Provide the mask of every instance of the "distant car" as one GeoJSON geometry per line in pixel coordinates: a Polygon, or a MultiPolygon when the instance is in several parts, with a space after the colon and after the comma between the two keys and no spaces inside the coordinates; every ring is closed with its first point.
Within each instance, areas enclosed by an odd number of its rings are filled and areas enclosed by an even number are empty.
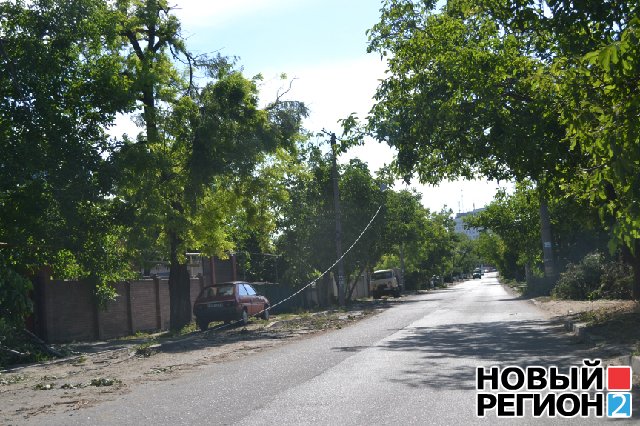
{"type": "Polygon", "coordinates": [[[201,291],[194,303],[193,310],[197,326],[202,330],[206,330],[210,322],[215,321],[222,321],[227,324],[233,321],[239,321],[242,325],[246,325],[250,316],[255,316],[259,315],[262,319],[269,320],[269,311],[270,303],[266,297],[257,294],[255,290],[248,282],[236,281],[234,282],[228,282],[204,287],[201,291]]]}
{"type": "Polygon", "coordinates": [[[473,279],[477,279],[475,278],[481,279],[482,275],[482,271],[478,268],[473,271],[473,276],[472,274],[473,279]]]}

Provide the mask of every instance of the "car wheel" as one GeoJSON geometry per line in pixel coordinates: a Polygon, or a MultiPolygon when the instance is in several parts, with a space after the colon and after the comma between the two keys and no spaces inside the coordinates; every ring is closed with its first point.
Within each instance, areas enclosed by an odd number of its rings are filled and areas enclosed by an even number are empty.
{"type": "Polygon", "coordinates": [[[264,305],[264,309],[261,315],[262,319],[265,320],[269,320],[270,315],[269,310],[269,306],[270,305],[266,304],[264,305]]]}
{"type": "Polygon", "coordinates": [[[381,294],[377,292],[374,292],[373,295],[373,299],[379,299],[381,298],[381,294]]]}
{"type": "Polygon", "coordinates": [[[248,314],[246,309],[243,309],[241,318],[240,320],[240,324],[244,326],[248,324],[248,314]]]}
{"type": "Polygon", "coordinates": [[[196,323],[199,329],[203,331],[207,330],[208,328],[209,322],[205,320],[200,320],[196,319],[196,323]]]}
{"type": "Polygon", "coordinates": [[[394,293],[394,298],[398,298],[402,295],[401,294],[400,290],[395,290],[394,293]]]}

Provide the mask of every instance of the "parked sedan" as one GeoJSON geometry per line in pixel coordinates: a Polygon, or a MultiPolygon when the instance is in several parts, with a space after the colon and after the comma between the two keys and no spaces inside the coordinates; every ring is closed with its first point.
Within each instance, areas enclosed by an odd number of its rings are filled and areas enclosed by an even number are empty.
{"type": "Polygon", "coordinates": [[[201,330],[207,330],[209,322],[216,321],[223,321],[227,324],[233,321],[239,321],[241,324],[246,325],[250,316],[259,316],[265,320],[269,318],[269,302],[267,298],[257,294],[254,288],[248,282],[234,281],[204,287],[194,303],[193,312],[196,319],[196,323],[201,330]]]}

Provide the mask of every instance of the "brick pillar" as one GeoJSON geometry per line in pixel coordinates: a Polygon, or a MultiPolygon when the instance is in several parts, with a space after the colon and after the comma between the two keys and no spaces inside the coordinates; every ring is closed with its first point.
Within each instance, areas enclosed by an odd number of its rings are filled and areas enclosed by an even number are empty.
{"type": "Polygon", "coordinates": [[[232,281],[237,281],[237,268],[236,255],[234,254],[233,253],[230,257],[230,259],[232,263],[232,281]]]}
{"type": "Polygon", "coordinates": [[[215,285],[216,283],[216,277],[215,260],[214,256],[210,256],[212,257],[209,257],[210,267],[210,285],[215,285]]]}
{"type": "Polygon", "coordinates": [[[48,306],[49,302],[49,297],[48,290],[51,279],[51,269],[46,266],[41,269],[33,279],[35,300],[34,313],[34,324],[35,332],[43,341],[48,341],[49,335],[49,328],[50,322],[48,315],[51,311],[48,306]]]}
{"type": "Polygon", "coordinates": [[[153,277],[154,285],[155,296],[156,318],[156,328],[161,331],[162,328],[161,304],[160,297],[160,279],[156,276],[153,277]]]}
{"type": "Polygon", "coordinates": [[[127,307],[127,320],[128,334],[132,336],[134,332],[133,329],[133,323],[132,306],[131,289],[131,285],[132,285],[131,281],[125,281],[125,291],[127,307]]]}

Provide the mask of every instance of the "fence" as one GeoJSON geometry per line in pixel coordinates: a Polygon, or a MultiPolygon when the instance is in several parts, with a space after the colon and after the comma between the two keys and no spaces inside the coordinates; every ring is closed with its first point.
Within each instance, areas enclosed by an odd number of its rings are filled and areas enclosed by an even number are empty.
{"type": "MultiPolygon", "coordinates": [[[[46,341],[51,342],[102,340],[134,334],[139,331],[166,330],[169,326],[169,297],[168,280],[159,278],[116,283],[114,287],[118,295],[115,300],[109,301],[104,309],[100,309],[95,300],[92,287],[83,282],[48,280],[46,274],[42,274],[35,284],[35,313],[34,327],[37,334],[46,341]]],[[[195,300],[202,286],[202,278],[192,278],[190,282],[191,304],[195,300]]]]}
{"type": "MultiPolygon", "coordinates": [[[[139,331],[168,330],[170,317],[168,280],[159,278],[145,279],[118,283],[114,285],[117,295],[116,299],[107,303],[104,310],[97,305],[92,286],[78,281],[51,280],[48,273],[43,271],[34,281],[34,331],[44,340],[51,343],[58,342],[105,340],[134,334],[139,331]]],[[[329,276],[313,286],[274,308],[273,313],[292,311],[297,309],[331,305],[335,300],[335,285],[329,276]]],[[[298,289],[272,283],[253,283],[256,290],[267,297],[272,304],[285,300],[298,289]]],[[[194,301],[206,281],[203,277],[191,278],[190,285],[191,305],[194,301]]]]}

